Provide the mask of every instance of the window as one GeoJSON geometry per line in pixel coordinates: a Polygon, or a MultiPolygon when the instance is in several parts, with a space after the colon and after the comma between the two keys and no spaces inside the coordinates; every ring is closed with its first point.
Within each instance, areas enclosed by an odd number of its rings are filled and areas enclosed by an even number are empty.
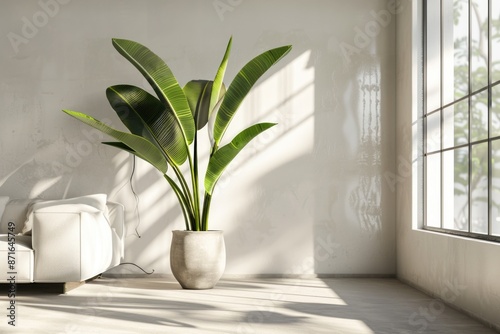
{"type": "Polygon", "coordinates": [[[424,228],[472,237],[500,241],[500,0],[426,0],[424,4],[424,107],[423,115],[424,143],[424,228]]]}

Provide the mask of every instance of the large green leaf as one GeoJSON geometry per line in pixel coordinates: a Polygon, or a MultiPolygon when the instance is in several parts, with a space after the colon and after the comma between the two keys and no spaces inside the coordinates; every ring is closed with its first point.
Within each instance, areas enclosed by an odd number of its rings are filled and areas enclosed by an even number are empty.
{"type": "Polygon", "coordinates": [[[146,161],[148,161],[147,158],[146,158],[139,153],[135,151],[125,144],[121,142],[102,142],[102,144],[106,145],[120,149],[137,156],[138,157],[146,161]]]}
{"type": "Polygon", "coordinates": [[[197,130],[201,129],[207,124],[210,110],[210,100],[213,82],[206,80],[192,80],[187,83],[183,88],[185,94],[193,114],[195,121],[197,130]]]}
{"type": "Polygon", "coordinates": [[[259,134],[277,124],[274,123],[258,123],[242,131],[228,144],[222,147],[210,158],[207,169],[204,182],[205,190],[207,193],[211,195],[216,184],[226,167],[249,142],[259,134]]]}
{"type": "Polygon", "coordinates": [[[291,46],[285,46],[269,50],[261,54],[253,59],[244,66],[236,76],[228,88],[216,117],[214,127],[214,135],[215,145],[218,146],[229,124],[241,103],[258,79],[273,65],[277,62],[291,50],[291,46]]]}
{"type": "Polygon", "coordinates": [[[191,144],[194,138],[195,130],[194,120],[186,98],[177,80],[170,69],[162,59],[146,47],[136,42],[128,40],[114,38],[112,41],[115,48],[118,52],[128,60],[140,71],[150,84],[162,102],[168,104],[173,110],[176,117],[180,124],[187,143],[191,144]]]}
{"type": "Polygon", "coordinates": [[[139,136],[114,129],[90,116],[79,112],[67,110],[62,111],[73,117],[118,140],[135,152],[142,158],[148,162],[153,166],[165,174],[167,170],[167,162],[160,150],[154,145],[147,140],[139,136]]]}
{"type": "Polygon", "coordinates": [[[222,96],[225,92],[225,88],[223,84],[223,81],[228,62],[228,59],[230,54],[232,42],[232,36],[229,41],[224,55],[215,77],[211,94],[209,112],[213,112],[216,105],[222,96]]]}
{"type": "Polygon", "coordinates": [[[156,98],[141,88],[129,85],[117,85],[109,87],[106,91],[107,98],[115,111],[122,121],[132,133],[143,137],[155,144],[167,155],[171,162],[179,166],[183,164],[187,157],[187,147],[182,135],[182,131],[174,116],[173,112],[156,98]]]}
{"type": "Polygon", "coordinates": [[[135,155],[141,158],[143,158],[141,155],[125,144],[121,142],[102,142],[102,144],[118,148],[127,152],[135,155]]]}

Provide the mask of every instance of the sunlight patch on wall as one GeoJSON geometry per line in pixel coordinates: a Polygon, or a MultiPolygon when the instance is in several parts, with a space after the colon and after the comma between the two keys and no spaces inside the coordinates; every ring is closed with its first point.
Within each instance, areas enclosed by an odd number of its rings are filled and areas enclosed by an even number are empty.
{"type": "MultiPolygon", "coordinates": [[[[259,82],[243,105],[234,128],[240,129],[256,122],[274,122],[278,124],[252,141],[226,171],[216,189],[214,201],[230,201],[231,205],[222,212],[215,205],[212,214],[212,220],[226,224],[223,228],[227,236],[227,247],[229,251],[237,249],[238,254],[237,261],[229,261],[233,272],[247,272],[252,269],[261,272],[289,272],[293,270],[294,265],[288,261],[263,261],[262,257],[270,253],[279,253],[279,249],[289,249],[295,262],[299,263],[313,257],[313,238],[303,238],[310,233],[313,215],[309,210],[309,195],[300,190],[311,188],[311,171],[312,165],[309,161],[314,154],[315,70],[311,63],[311,51],[308,50],[293,58],[293,53],[284,60],[291,60],[270,76],[259,82]],[[287,224],[294,224],[294,228],[288,228],[286,233],[283,227],[287,224]],[[262,256],[254,255],[262,251],[262,256]],[[243,257],[248,260],[239,262],[243,257]],[[249,259],[261,259],[256,262],[249,259]]],[[[303,274],[313,274],[313,265],[301,269],[303,274]]]]}
{"type": "Polygon", "coordinates": [[[40,196],[46,191],[47,191],[53,187],[55,187],[62,178],[62,176],[56,176],[58,177],[49,178],[45,178],[35,183],[32,188],[29,195],[29,198],[36,198],[40,196]]]}
{"type": "Polygon", "coordinates": [[[307,50],[254,88],[247,101],[242,107],[249,110],[242,110],[240,114],[245,115],[244,124],[250,124],[254,122],[273,122],[278,124],[254,140],[243,153],[245,160],[260,152],[272,156],[270,163],[264,164],[255,173],[256,177],[267,173],[283,163],[312,152],[314,145],[314,121],[313,117],[315,106],[315,91],[314,87],[315,73],[314,67],[310,65],[311,51],[307,50]]]}

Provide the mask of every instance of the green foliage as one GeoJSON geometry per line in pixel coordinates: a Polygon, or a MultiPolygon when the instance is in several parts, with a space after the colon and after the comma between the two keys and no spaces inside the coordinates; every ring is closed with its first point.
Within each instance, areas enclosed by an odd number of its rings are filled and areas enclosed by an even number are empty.
{"type": "MultiPolygon", "coordinates": [[[[455,101],[472,92],[472,97],[457,102],[452,106],[444,109],[444,116],[452,112],[454,143],[455,147],[461,146],[471,142],[471,146],[454,149],[454,196],[468,198],[455,212],[455,227],[459,229],[467,229],[470,208],[480,203],[489,204],[500,210],[500,202],[493,196],[483,196],[488,193],[494,194],[500,190],[495,178],[500,174],[499,165],[495,163],[494,158],[498,153],[493,149],[493,145],[481,141],[488,139],[488,124],[492,133],[497,131],[493,123],[499,119],[500,101],[500,94],[495,93],[495,86],[490,92],[486,90],[480,91],[488,84],[489,80],[493,81],[500,76],[500,61],[494,55],[494,47],[490,56],[487,50],[488,38],[490,32],[491,45],[497,45],[500,40],[500,18],[491,16],[491,24],[490,28],[487,18],[482,16],[477,1],[470,2],[470,12],[468,0],[458,0],[454,2],[453,13],[454,28],[460,37],[454,37],[454,71],[453,76],[455,101]],[[470,36],[469,25],[478,30],[470,36]],[[465,28],[465,36],[459,32],[465,28]],[[487,181],[490,176],[494,178],[492,182],[487,181]],[[488,71],[488,61],[490,67],[488,71]]],[[[482,221],[475,224],[483,224],[480,228],[484,228],[488,221],[482,221]]],[[[496,137],[490,133],[490,137],[496,137]]]]}
{"type": "Polygon", "coordinates": [[[135,66],[149,83],[157,96],[152,95],[141,88],[129,85],[117,85],[109,87],[106,91],[108,101],[130,133],[119,131],[87,115],[75,111],[63,110],[67,114],[101,131],[119,141],[103,143],[105,144],[126,151],[148,162],[162,173],[177,197],[184,217],[187,230],[207,230],[211,199],[217,182],[229,164],[251,140],[274,125],[270,123],[261,123],[253,125],[242,131],[227,144],[219,148],[222,139],[230,123],[243,100],[260,77],[291,50],[291,46],[285,46],[263,52],[246,64],[236,76],[227,90],[223,82],[232,43],[230,39],[214,80],[190,80],[182,89],[170,69],[160,57],[144,46],[134,41],[119,39],[112,39],[113,45],[118,52],[135,66]],[[210,156],[203,183],[205,188],[203,206],[200,208],[200,188],[198,172],[198,131],[204,128],[207,124],[211,142],[210,156]],[[189,178],[184,176],[180,167],[188,162],[189,178]],[[168,166],[175,175],[176,180],[167,174],[168,166]]]}

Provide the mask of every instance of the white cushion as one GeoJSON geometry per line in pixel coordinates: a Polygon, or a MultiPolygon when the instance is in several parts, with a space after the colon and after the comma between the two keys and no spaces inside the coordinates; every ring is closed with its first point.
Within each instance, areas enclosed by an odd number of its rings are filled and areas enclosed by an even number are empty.
{"type": "Polygon", "coordinates": [[[26,221],[22,230],[22,234],[27,235],[31,235],[31,231],[33,226],[33,212],[45,209],[52,211],[54,210],[58,211],[65,210],[61,212],[89,211],[89,207],[94,208],[98,211],[105,213],[107,212],[106,201],[107,203],[107,194],[94,194],[92,195],[82,196],[68,199],[58,200],[40,201],[35,203],[28,209],[26,221]]]}
{"type": "Polygon", "coordinates": [[[59,204],[57,205],[47,206],[33,210],[32,209],[32,213],[36,211],[37,212],[43,212],[64,213],[78,213],[83,212],[96,213],[100,213],[103,211],[93,206],[85,204],[59,204]]]}
{"type": "MultiPolygon", "coordinates": [[[[21,283],[28,283],[33,282],[34,262],[34,252],[32,249],[32,238],[28,236],[15,236],[16,258],[15,269],[16,275],[16,282],[21,283]]],[[[0,262],[0,274],[0,283],[7,283],[9,275],[5,273],[12,271],[9,267],[7,259],[9,254],[9,240],[8,235],[0,235],[0,259],[5,259],[0,262]]]]}

